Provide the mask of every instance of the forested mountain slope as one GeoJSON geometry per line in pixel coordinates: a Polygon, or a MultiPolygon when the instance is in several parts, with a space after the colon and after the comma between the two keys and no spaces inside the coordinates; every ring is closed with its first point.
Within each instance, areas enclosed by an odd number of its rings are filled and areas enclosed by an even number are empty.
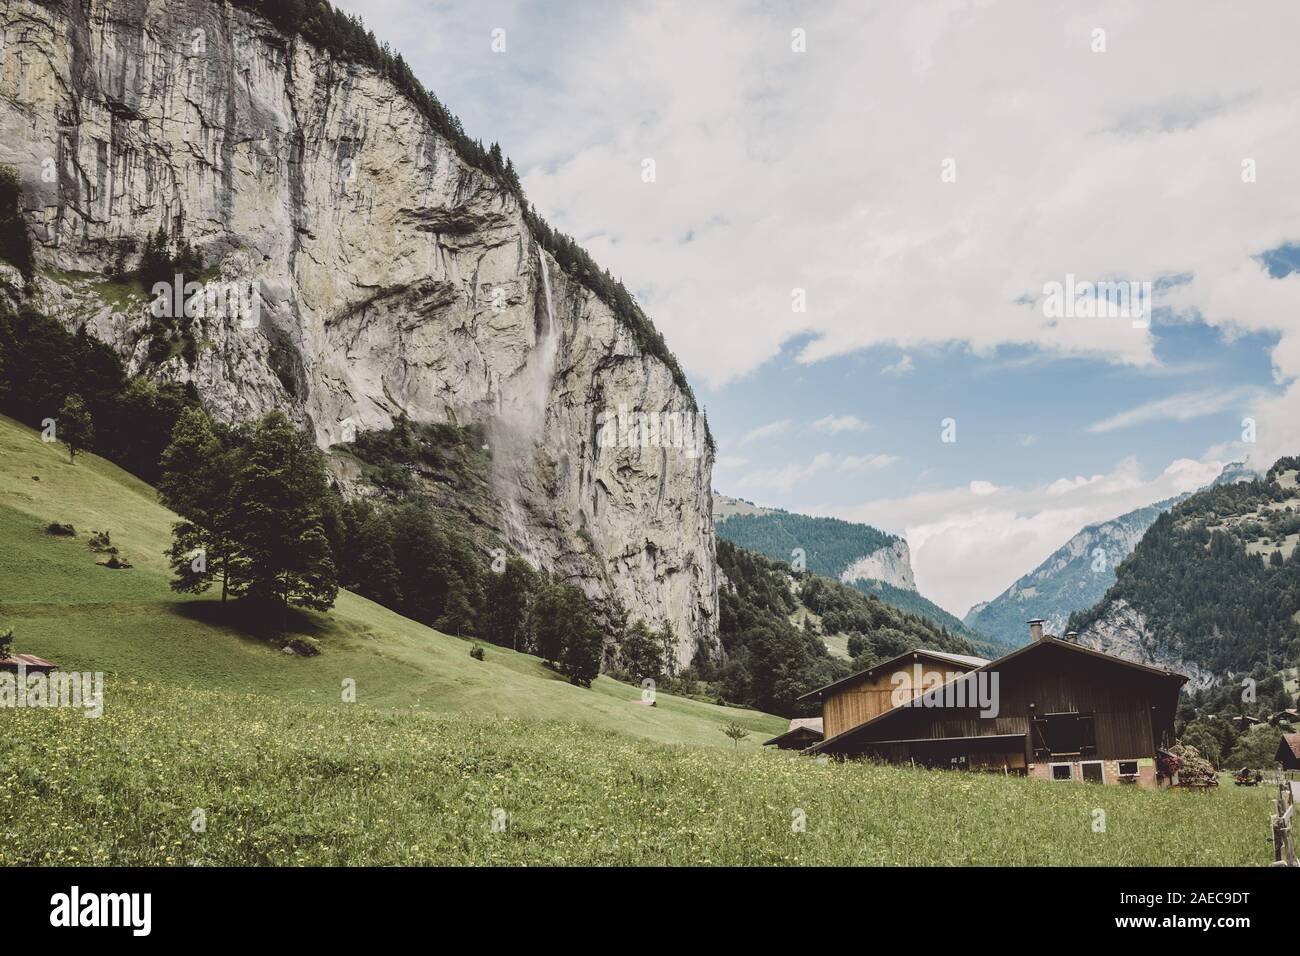
{"type": "Polygon", "coordinates": [[[793,571],[789,565],[719,540],[718,551],[722,579],[719,590],[720,638],[728,661],[719,668],[704,662],[697,664],[701,677],[712,682],[726,702],[752,704],[775,713],[792,714],[805,712],[794,700],[806,691],[917,646],[966,654],[981,654],[981,648],[918,615],[909,614],[833,580],[805,571],[793,571]],[[851,662],[829,654],[828,642],[844,647],[851,662]]]}
{"type": "Polygon", "coordinates": [[[938,628],[987,645],[999,643],[996,639],[967,625],[917,592],[906,540],[864,524],[828,517],[815,517],[773,509],[763,509],[715,494],[714,513],[718,537],[796,568],[801,562],[806,571],[840,582],[909,614],[925,617],[938,628]]]}
{"type": "Polygon", "coordinates": [[[1117,569],[1117,581],[1094,608],[1071,616],[1068,626],[1079,631],[1083,643],[1138,660],[1162,663],[1205,681],[1231,671],[1247,671],[1260,664],[1277,669],[1294,666],[1300,658],[1300,552],[1300,492],[1297,488],[1300,458],[1284,458],[1275,463],[1263,479],[1216,485],[1196,493],[1157,518],[1132,553],[1117,569]]]}

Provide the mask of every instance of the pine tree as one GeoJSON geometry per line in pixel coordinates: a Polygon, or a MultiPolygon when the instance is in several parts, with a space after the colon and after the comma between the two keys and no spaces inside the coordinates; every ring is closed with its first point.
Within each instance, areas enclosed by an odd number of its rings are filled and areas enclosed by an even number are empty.
{"type": "Polygon", "coordinates": [[[476,615],[470,585],[458,574],[453,573],[448,576],[444,610],[437,623],[438,628],[446,633],[461,636],[476,633],[476,615]]]}
{"type": "Polygon", "coordinates": [[[81,396],[75,393],[67,396],[59,412],[56,427],[58,436],[68,447],[70,464],[75,460],[75,454],[89,446],[94,437],[94,428],[91,414],[81,396]]]}
{"type": "MultiPolygon", "coordinates": [[[[167,554],[176,578],[170,586],[178,592],[201,593],[209,588],[218,575],[221,579],[223,604],[228,597],[231,565],[238,561],[238,550],[231,530],[237,509],[233,487],[241,450],[237,447],[226,447],[207,413],[200,408],[189,408],[182,413],[172,430],[171,441],[159,460],[162,473],[157,483],[160,501],[184,519],[173,527],[173,543],[167,554]]],[[[236,445],[233,435],[226,442],[236,445]]]]}
{"type": "Polygon", "coordinates": [[[643,620],[637,620],[629,627],[621,645],[620,658],[620,667],[627,676],[638,682],[648,679],[659,681],[663,675],[663,649],[658,636],[643,620]]]}
{"type": "Polygon", "coordinates": [[[483,636],[494,644],[511,647],[518,651],[528,647],[528,625],[535,575],[531,567],[518,557],[507,558],[502,572],[490,574],[487,579],[483,627],[483,636]]]}
{"type": "Polygon", "coordinates": [[[137,270],[139,276],[147,291],[152,295],[154,284],[161,282],[172,282],[174,277],[169,249],[169,240],[166,229],[160,225],[156,232],[150,233],[145,240],[137,270]]]}
{"type": "Polygon", "coordinates": [[[569,679],[570,683],[588,688],[599,673],[603,655],[603,637],[593,620],[590,606],[584,593],[576,587],[563,584],[560,589],[560,604],[564,611],[566,630],[559,668],[569,679]]]}
{"type": "Polygon", "coordinates": [[[367,502],[358,502],[365,509],[363,518],[347,540],[348,553],[339,561],[350,566],[353,575],[347,583],[365,597],[391,608],[399,608],[402,602],[399,571],[392,546],[393,530],[389,516],[378,513],[367,502]]]}
{"type": "Polygon", "coordinates": [[[18,174],[13,166],[0,166],[0,259],[10,262],[29,281],[34,275],[34,265],[27,225],[21,210],[21,186],[18,174]]]}
{"type": "Polygon", "coordinates": [[[230,533],[243,559],[231,569],[232,589],[258,602],[280,607],[282,621],[290,603],[322,611],[332,606],[337,592],[336,569],[322,522],[323,502],[329,492],[322,456],[314,444],[279,411],[268,413],[257,425],[234,480],[233,500],[238,504],[230,533]]]}
{"type": "Polygon", "coordinates": [[[534,603],[534,653],[546,661],[559,662],[564,652],[566,633],[563,586],[545,576],[539,584],[534,603]]]}

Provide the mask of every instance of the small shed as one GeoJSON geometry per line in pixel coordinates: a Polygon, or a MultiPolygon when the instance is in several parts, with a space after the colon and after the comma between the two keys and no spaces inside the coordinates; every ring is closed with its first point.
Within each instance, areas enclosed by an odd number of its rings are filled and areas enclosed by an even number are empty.
{"type": "Polygon", "coordinates": [[[792,718],[787,732],[764,742],[764,746],[774,745],[781,749],[796,749],[801,750],[823,740],[823,718],[792,718]]]}
{"type": "Polygon", "coordinates": [[[1290,734],[1283,734],[1276,754],[1275,759],[1286,770],[1300,770],[1300,732],[1290,734]]]}
{"type": "Polygon", "coordinates": [[[11,655],[13,656],[0,657],[0,671],[16,672],[22,667],[29,673],[36,673],[47,674],[58,666],[55,664],[33,655],[23,654],[11,655]]]}

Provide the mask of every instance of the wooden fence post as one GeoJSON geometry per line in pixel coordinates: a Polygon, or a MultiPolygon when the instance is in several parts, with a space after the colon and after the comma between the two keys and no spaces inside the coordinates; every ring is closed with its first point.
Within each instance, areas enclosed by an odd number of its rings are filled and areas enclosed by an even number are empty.
{"type": "Polygon", "coordinates": [[[1275,860],[1272,866],[1300,866],[1297,860],[1294,838],[1294,827],[1295,805],[1293,792],[1290,783],[1284,778],[1279,785],[1279,794],[1277,802],[1277,813],[1272,820],[1275,851],[1275,860]]]}

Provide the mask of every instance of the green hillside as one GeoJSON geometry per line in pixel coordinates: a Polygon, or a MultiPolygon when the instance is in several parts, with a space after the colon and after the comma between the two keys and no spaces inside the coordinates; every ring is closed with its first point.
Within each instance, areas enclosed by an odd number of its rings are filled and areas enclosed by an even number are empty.
{"type": "MultiPolygon", "coordinates": [[[[814,517],[772,509],[760,509],[746,502],[744,510],[735,507],[736,499],[726,499],[732,505],[718,510],[716,528],[718,537],[745,549],[789,565],[795,549],[803,549],[807,572],[838,581],[842,572],[859,559],[902,540],[870,526],[829,517],[814,517]]],[[[916,591],[879,581],[858,580],[849,585],[863,594],[880,600],[908,614],[924,617],[937,628],[963,637],[984,653],[997,657],[1008,649],[999,640],[969,626],[916,591]]]]}
{"type": "Polygon", "coordinates": [[[17,651],[46,657],[69,669],[106,672],[108,707],[118,680],[132,679],[346,706],[341,701],[342,680],[353,678],[361,705],[438,713],[578,721],[660,742],[731,746],[719,729],[733,719],[755,732],[741,747],[755,747],[758,736],[785,728],[785,722],[769,715],[660,694],[655,708],[640,705],[640,689],[601,676],[588,691],[571,685],[536,658],[490,645],[482,663],[469,657],[470,642],[441,634],[348,592],[341,592],[334,610],[327,614],[302,613],[301,628],[322,642],[324,653],[308,658],[293,656],[246,634],[222,614],[219,599],[180,597],[170,590],[164,552],[175,517],[158,503],[151,488],[108,462],[86,453],[70,466],[64,446],[41,443],[38,433],[0,416],[0,629],[14,628],[17,651]],[[107,531],[132,569],[109,571],[86,545],[92,531],[107,531]],[[44,529],[51,521],[74,525],[76,537],[50,536],[44,529]]]}
{"type": "Polygon", "coordinates": [[[1159,517],[1149,528],[1130,556],[1119,565],[1115,582],[1095,608],[1072,615],[1068,626],[1081,632],[1093,626],[1104,627],[1111,612],[1122,602],[1143,615],[1152,644],[1219,675],[1247,671],[1259,664],[1288,667],[1300,660],[1300,490],[1297,486],[1300,459],[1284,458],[1275,463],[1264,479],[1216,485],[1195,493],[1159,517]]]}
{"type": "Polygon", "coordinates": [[[1014,646],[1013,640],[1007,635],[973,628],[917,592],[894,586],[885,582],[873,580],[855,580],[848,586],[869,597],[873,597],[903,612],[922,617],[936,626],[963,638],[983,655],[991,658],[1001,656],[1014,646]]]}
{"type": "Polygon", "coordinates": [[[695,669],[726,700],[781,714],[816,715],[817,703],[797,700],[800,695],[914,647],[970,654],[982,649],[917,615],[910,614],[831,579],[805,571],[794,571],[786,564],[723,540],[718,542],[719,585],[719,636],[727,658],[723,662],[696,660],[695,669]]]}
{"type": "Polygon", "coordinates": [[[870,526],[829,517],[814,517],[771,509],[765,513],[733,514],[716,523],[718,535],[748,550],[759,552],[779,561],[789,562],[794,549],[802,549],[805,553],[808,570],[816,574],[837,578],[842,571],[856,560],[895,543],[899,538],[870,526]]]}

